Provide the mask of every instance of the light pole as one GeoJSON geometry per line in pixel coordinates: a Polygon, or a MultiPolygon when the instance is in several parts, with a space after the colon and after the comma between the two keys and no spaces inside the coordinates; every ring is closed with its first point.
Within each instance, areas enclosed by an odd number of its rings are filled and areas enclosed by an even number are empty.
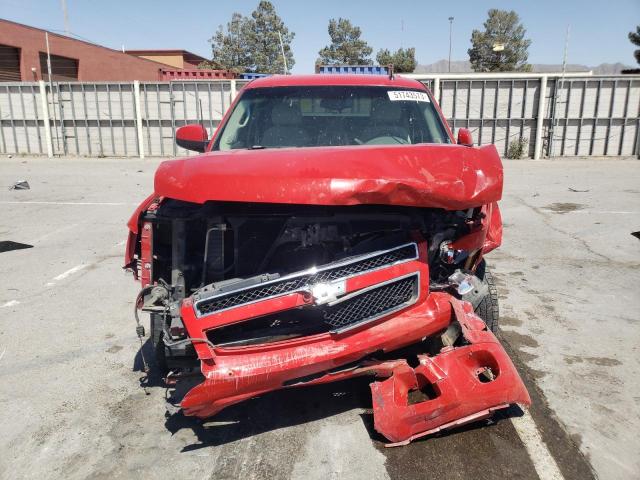
{"type": "Polygon", "coordinates": [[[449,41],[449,48],[448,67],[448,71],[450,74],[451,70],[451,63],[452,43],[452,25],[454,18],[452,16],[448,18],[450,24],[449,41]]]}

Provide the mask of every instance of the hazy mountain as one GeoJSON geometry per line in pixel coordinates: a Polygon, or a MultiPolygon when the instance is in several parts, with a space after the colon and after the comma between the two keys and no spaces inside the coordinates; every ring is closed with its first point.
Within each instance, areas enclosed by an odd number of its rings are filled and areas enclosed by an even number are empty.
{"type": "MultiPolygon", "coordinates": [[[[624,69],[634,68],[620,63],[610,64],[605,63],[592,67],[576,64],[568,64],[566,72],[585,72],[592,71],[594,75],[609,75],[618,74],[624,69]]],[[[428,65],[417,65],[414,73],[448,73],[448,60],[440,60],[436,62],[428,65]]],[[[562,72],[562,64],[532,64],[533,72],[538,73],[562,72]]],[[[469,61],[451,61],[451,73],[472,73],[473,71],[469,61]]]]}

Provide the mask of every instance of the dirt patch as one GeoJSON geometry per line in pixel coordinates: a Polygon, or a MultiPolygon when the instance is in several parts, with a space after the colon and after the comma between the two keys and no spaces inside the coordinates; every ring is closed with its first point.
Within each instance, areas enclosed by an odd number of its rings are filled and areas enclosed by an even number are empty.
{"type": "Polygon", "coordinates": [[[608,367],[617,366],[623,364],[619,360],[611,358],[603,357],[591,357],[569,356],[565,356],[564,360],[567,364],[571,365],[575,363],[581,363],[586,362],[595,365],[600,366],[604,366],[608,367]]]}
{"type": "Polygon", "coordinates": [[[553,211],[554,213],[563,214],[579,210],[586,208],[586,206],[581,204],[572,203],[566,202],[557,202],[542,208],[553,211]]]}
{"type": "Polygon", "coordinates": [[[526,335],[520,334],[516,332],[512,331],[503,331],[503,336],[507,339],[510,344],[519,349],[524,346],[524,347],[535,348],[539,346],[539,344],[533,337],[526,335]]]}
{"type": "Polygon", "coordinates": [[[613,366],[617,366],[623,364],[619,360],[611,358],[603,357],[587,357],[586,360],[590,363],[600,366],[605,366],[609,367],[613,366]]]}
{"type": "Polygon", "coordinates": [[[565,356],[564,361],[566,364],[571,365],[577,363],[581,363],[585,360],[581,357],[575,356],[565,356]]]}
{"type": "Polygon", "coordinates": [[[522,325],[523,321],[517,318],[509,316],[500,316],[499,323],[506,326],[515,326],[517,327],[522,325]]]}
{"type": "Polygon", "coordinates": [[[109,353],[116,353],[120,351],[123,347],[118,345],[114,345],[105,350],[109,353]]]}
{"type": "Polygon", "coordinates": [[[494,282],[496,285],[497,286],[502,288],[507,286],[505,282],[500,275],[496,275],[494,272],[494,282]]]}

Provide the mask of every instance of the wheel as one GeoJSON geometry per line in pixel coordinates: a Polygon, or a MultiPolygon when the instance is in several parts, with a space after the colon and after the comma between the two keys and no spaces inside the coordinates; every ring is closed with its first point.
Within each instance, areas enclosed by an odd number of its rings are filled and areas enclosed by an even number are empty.
{"type": "Polygon", "coordinates": [[[164,342],[162,341],[163,333],[163,325],[164,319],[163,315],[152,313],[150,321],[151,333],[151,339],[154,351],[155,367],[160,371],[167,371],[167,366],[165,348],[164,342]]]}
{"type": "Polygon", "coordinates": [[[494,279],[485,262],[484,259],[476,271],[476,275],[488,286],[488,293],[480,302],[475,309],[475,313],[485,322],[487,326],[493,333],[497,333],[499,321],[499,303],[497,290],[494,279]]]}

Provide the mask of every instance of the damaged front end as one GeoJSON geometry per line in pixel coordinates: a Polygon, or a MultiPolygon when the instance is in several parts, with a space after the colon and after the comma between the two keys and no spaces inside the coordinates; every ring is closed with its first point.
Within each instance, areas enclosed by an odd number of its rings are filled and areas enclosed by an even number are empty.
{"type": "MultiPolygon", "coordinates": [[[[186,415],[208,418],[228,406],[273,390],[330,382],[363,375],[376,377],[371,385],[375,428],[395,445],[490,415],[493,411],[515,403],[529,405],[530,399],[513,365],[491,331],[473,310],[488,296],[483,255],[501,243],[501,219],[495,200],[474,207],[458,200],[450,210],[412,195],[416,185],[404,189],[405,205],[382,204],[379,192],[373,205],[365,203],[367,185],[353,189],[353,201],[345,200],[345,190],[339,192],[341,206],[309,198],[309,204],[289,204],[245,197],[246,201],[196,200],[185,179],[163,167],[156,178],[156,194],[148,198],[131,219],[127,264],[144,286],[135,305],[151,315],[151,337],[159,364],[171,370],[171,382],[198,370],[205,378],[185,395],[180,405],[186,415]],[[406,355],[406,347],[415,347],[423,353],[406,355]],[[187,194],[175,192],[179,183],[187,194]]],[[[487,189],[502,185],[500,181],[484,182],[485,189],[475,188],[474,195],[490,199],[487,189]]],[[[375,189],[385,191],[384,183],[376,182],[375,189]]]]}

